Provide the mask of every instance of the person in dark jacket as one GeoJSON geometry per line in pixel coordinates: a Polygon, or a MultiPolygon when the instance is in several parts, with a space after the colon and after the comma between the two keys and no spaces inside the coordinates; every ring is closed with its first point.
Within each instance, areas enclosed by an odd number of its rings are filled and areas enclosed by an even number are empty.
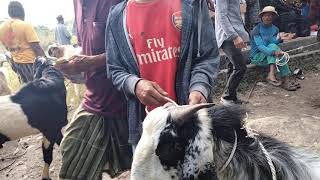
{"type": "Polygon", "coordinates": [[[135,147],[140,138],[142,129],[141,125],[145,115],[145,110],[149,111],[168,102],[168,97],[179,104],[197,104],[211,101],[210,96],[215,79],[219,70],[219,54],[210,17],[209,18],[208,7],[206,0],[137,0],[120,3],[111,10],[107,27],[107,60],[109,74],[112,76],[113,83],[120,91],[124,92],[128,102],[129,142],[135,147]]]}

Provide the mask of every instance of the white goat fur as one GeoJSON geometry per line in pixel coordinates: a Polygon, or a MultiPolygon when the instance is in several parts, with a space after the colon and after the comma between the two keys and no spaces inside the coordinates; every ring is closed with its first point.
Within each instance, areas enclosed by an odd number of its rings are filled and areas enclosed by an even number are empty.
{"type": "MultiPolygon", "coordinates": [[[[201,109],[195,113],[196,119],[199,120],[199,130],[193,140],[189,140],[185,150],[184,159],[178,163],[176,167],[172,168],[164,167],[156,153],[160,140],[161,133],[166,129],[171,128],[170,122],[167,120],[171,118],[169,110],[163,107],[158,107],[149,113],[143,122],[143,132],[140,140],[135,150],[133,160],[131,172],[131,180],[169,180],[192,179],[196,179],[200,172],[214,167],[214,172],[218,172],[225,163],[230,154],[233,144],[217,137],[214,133],[215,129],[224,126],[229,127],[228,124],[233,126],[231,121],[224,124],[224,121],[228,121],[228,118],[235,118],[239,124],[234,124],[235,130],[239,131],[238,134],[240,144],[237,148],[236,152],[229,165],[225,170],[216,174],[219,180],[258,180],[256,179],[264,180],[268,178],[263,175],[270,176],[269,172],[270,168],[266,162],[266,157],[258,147],[257,142],[261,142],[265,147],[269,154],[277,170],[277,176],[282,177],[277,180],[320,180],[320,158],[294,149],[293,149],[274,139],[260,135],[254,138],[248,139],[242,134],[245,130],[239,126],[241,124],[237,116],[228,116],[227,113],[235,113],[238,111],[226,108],[228,107],[221,108],[216,111],[213,109],[201,109]],[[198,151],[196,155],[189,152],[193,151],[198,151]],[[219,125],[211,123],[220,123],[219,125]]],[[[177,136],[174,131],[170,131],[173,137],[177,136]]]]}
{"type": "Polygon", "coordinates": [[[0,96],[8,95],[12,92],[11,91],[8,85],[8,70],[4,67],[0,67],[0,96]]]}
{"type": "MultiPolygon", "coordinates": [[[[165,128],[167,119],[170,112],[160,107],[153,110],[145,119],[143,123],[143,132],[140,140],[135,150],[133,160],[131,172],[131,180],[168,180],[170,179],[175,180],[179,180],[181,175],[176,169],[172,169],[169,171],[164,170],[164,168],[161,164],[159,159],[155,152],[159,142],[160,134],[163,130],[165,128]]],[[[185,163],[182,168],[184,169],[188,169],[192,172],[196,169],[202,170],[209,163],[213,161],[213,139],[208,140],[206,135],[210,133],[210,127],[211,129],[210,121],[205,110],[199,110],[198,113],[201,119],[202,127],[197,135],[200,138],[194,138],[196,139],[194,144],[201,144],[202,151],[201,158],[194,159],[193,160],[191,156],[187,157],[187,161],[193,163],[185,163]],[[197,167],[192,167],[193,165],[197,165],[197,167]]]]}
{"type": "Polygon", "coordinates": [[[40,131],[32,127],[31,127],[25,114],[19,104],[14,103],[10,100],[10,96],[6,96],[0,96],[1,108],[2,115],[1,119],[0,124],[1,122],[0,128],[0,132],[6,135],[12,139],[10,140],[16,140],[29,135],[34,134],[40,133],[40,131]]]}

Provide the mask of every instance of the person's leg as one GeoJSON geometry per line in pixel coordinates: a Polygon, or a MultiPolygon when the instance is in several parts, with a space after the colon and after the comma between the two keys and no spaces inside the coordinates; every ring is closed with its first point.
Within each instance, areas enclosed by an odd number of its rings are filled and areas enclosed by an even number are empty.
{"type": "Polygon", "coordinates": [[[237,49],[234,45],[232,41],[225,41],[222,46],[222,48],[225,53],[232,64],[233,66],[233,70],[228,79],[228,81],[223,94],[222,97],[223,99],[228,100],[236,101],[237,99],[237,95],[236,91],[238,86],[242,79],[246,71],[246,61],[243,56],[241,52],[241,49],[237,49]]]}
{"type": "Polygon", "coordinates": [[[105,137],[105,121],[103,117],[95,115],[85,111],[80,107],[75,114],[72,120],[68,126],[67,125],[66,131],[60,145],[60,149],[62,156],[62,163],[59,175],[59,178],[64,179],[89,179],[98,180],[102,179],[102,170],[107,160],[106,155],[106,149],[111,137],[105,137]]]}
{"type": "Polygon", "coordinates": [[[112,139],[109,143],[106,150],[106,158],[108,159],[108,163],[105,165],[103,170],[109,174],[111,178],[113,178],[119,175],[123,172],[130,169],[131,168],[132,158],[132,148],[131,144],[128,143],[129,134],[128,129],[128,121],[124,118],[119,118],[115,119],[107,119],[107,126],[105,126],[106,130],[106,136],[111,138],[112,139]]]}
{"type": "Polygon", "coordinates": [[[8,58],[7,56],[7,59],[12,69],[17,75],[20,83],[23,83],[22,79],[19,73],[18,72],[18,64],[15,62],[14,62],[12,58],[8,58]]]}
{"type": "MultiPolygon", "coordinates": [[[[269,70],[270,68],[267,78],[267,80],[270,80],[276,83],[277,81],[280,86],[281,82],[277,80],[276,76],[277,72],[276,61],[276,57],[272,55],[268,55],[266,59],[267,59],[267,62],[269,66],[269,70]]],[[[279,51],[280,49],[278,45],[274,44],[269,44],[268,47],[273,49],[275,51],[279,51]]]]}
{"type": "Polygon", "coordinates": [[[23,64],[23,67],[21,69],[21,76],[23,77],[24,83],[26,83],[32,81],[33,81],[34,77],[33,64],[31,63],[27,63],[29,64],[23,64]]]}
{"type": "Polygon", "coordinates": [[[286,64],[282,66],[278,66],[278,68],[280,72],[278,73],[280,73],[280,77],[286,77],[291,75],[291,72],[289,68],[288,64],[286,64]]]}
{"type": "Polygon", "coordinates": [[[270,64],[269,66],[269,70],[268,74],[267,79],[274,81],[277,81],[276,76],[276,68],[275,64],[270,64]]]}
{"type": "Polygon", "coordinates": [[[17,73],[21,80],[21,83],[27,83],[31,81],[33,81],[33,64],[29,63],[23,64],[19,63],[15,63],[16,65],[15,64],[16,69],[16,73],[17,73]]]}

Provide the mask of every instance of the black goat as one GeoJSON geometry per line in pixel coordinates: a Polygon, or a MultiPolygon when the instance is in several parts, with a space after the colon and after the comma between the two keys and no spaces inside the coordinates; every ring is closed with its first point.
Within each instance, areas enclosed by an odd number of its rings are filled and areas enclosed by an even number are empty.
{"type": "Polygon", "coordinates": [[[254,135],[245,129],[243,119],[245,111],[236,106],[228,107],[221,106],[215,107],[211,104],[206,104],[182,106],[177,106],[168,103],[164,106],[155,109],[148,114],[143,123],[143,131],[142,136],[136,148],[134,155],[131,174],[131,180],[167,180],[171,179],[180,180],[212,179],[227,180],[320,180],[320,162],[319,158],[303,152],[295,150],[284,143],[267,136],[261,135],[254,135]]]}
{"type": "Polygon", "coordinates": [[[43,140],[42,147],[45,164],[42,176],[43,179],[49,179],[49,167],[52,160],[52,154],[54,143],[60,144],[62,137],[61,128],[67,124],[66,88],[65,87],[63,74],[54,68],[50,59],[41,58],[37,58],[34,64],[34,80],[26,84],[15,94],[10,96],[0,96],[0,146],[7,141],[18,139],[30,135],[41,132],[43,135],[43,140]]]}

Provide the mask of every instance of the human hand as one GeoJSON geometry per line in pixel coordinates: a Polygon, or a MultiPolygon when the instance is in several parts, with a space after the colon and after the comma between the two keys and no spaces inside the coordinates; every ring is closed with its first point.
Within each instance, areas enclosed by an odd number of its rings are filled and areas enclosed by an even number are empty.
{"type": "Polygon", "coordinates": [[[190,93],[189,96],[189,104],[192,105],[203,103],[206,103],[207,102],[204,96],[198,91],[194,91],[190,93]]]}
{"type": "Polygon", "coordinates": [[[290,40],[294,38],[296,34],[297,33],[290,33],[280,32],[279,35],[281,40],[290,40]]]}
{"type": "Polygon", "coordinates": [[[210,11],[215,12],[214,4],[212,0],[207,0],[208,8],[210,11]]]}
{"type": "Polygon", "coordinates": [[[55,67],[63,72],[63,73],[68,75],[79,74],[79,73],[88,71],[90,67],[90,62],[92,62],[92,58],[94,58],[94,56],[76,55],[75,55],[66,60],[61,60],[64,62],[59,63],[59,60],[55,65],[55,67]]]}
{"type": "Polygon", "coordinates": [[[237,38],[233,40],[233,42],[236,48],[246,48],[247,46],[247,45],[239,35],[237,38]]]}
{"type": "Polygon", "coordinates": [[[145,80],[141,80],[136,84],[135,93],[137,97],[141,103],[147,106],[156,106],[154,107],[160,106],[167,102],[166,96],[167,98],[168,94],[168,93],[163,90],[157,83],[151,81],[145,80]]]}
{"type": "Polygon", "coordinates": [[[283,52],[281,51],[275,51],[274,54],[276,57],[279,57],[283,55],[283,52]]]}

